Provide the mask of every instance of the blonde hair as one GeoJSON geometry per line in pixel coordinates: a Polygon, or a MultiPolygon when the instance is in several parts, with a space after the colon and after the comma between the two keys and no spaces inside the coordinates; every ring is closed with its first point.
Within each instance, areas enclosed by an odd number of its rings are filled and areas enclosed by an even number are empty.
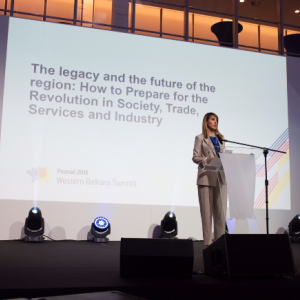
{"type": "MultiPolygon", "coordinates": [[[[207,139],[209,136],[208,131],[208,127],[207,123],[211,116],[213,116],[217,118],[217,122],[219,123],[219,119],[217,115],[215,113],[209,112],[211,113],[208,113],[204,116],[202,126],[202,134],[203,134],[205,139],[207,139]]],[[[223,140],[224,136],[219,132],[218,127],[215,132],[219,134],[219,135],[223,140]]]]}

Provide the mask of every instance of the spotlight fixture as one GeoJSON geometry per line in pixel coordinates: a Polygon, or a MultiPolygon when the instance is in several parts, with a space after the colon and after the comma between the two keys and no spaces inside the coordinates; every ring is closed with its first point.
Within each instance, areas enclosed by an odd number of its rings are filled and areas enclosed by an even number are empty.
{"type": "Polygon", "coordinates": [[[96,242],[101,243],[105,243],[109,241],[108,237],[107,239],[106,237],[110,234],[111,230],[110,224],[108,220],[106,218],[102,217],[97,217],[94,221],[91,226],[91,234],[94,236],[93,241],[96,242]]]}
{"type": "Polygon", "coordinates": [[[25,237],[25,242],[43,242],[44,240],[43,233],[44,235],[44,220],[42,216],[41,210],[37,207],[33,207],[29,212],[28,216],[25,221],[24,232],[26,236],[25,237]]]}
{"type": "Polygon", "coordinates": [[[174,213],[171,211],[170,211],[166,213],[162,221],[161,222],[161,233],[160,238],[175,239],[177,239],[176,236],[178,232],[177,225],[176,217],[174,213]]]}
{"type": "Polygon", "coordinates": [[[295,13],[299,13],[300,11],[299,10],[295,10],[295,13]]]}
{"type": "Polygon", "coordinates": [[[288,226],[289,228],[289,234],[291,242],[300,243],[300,214],[298,214],[291,220],[288,226]]]}

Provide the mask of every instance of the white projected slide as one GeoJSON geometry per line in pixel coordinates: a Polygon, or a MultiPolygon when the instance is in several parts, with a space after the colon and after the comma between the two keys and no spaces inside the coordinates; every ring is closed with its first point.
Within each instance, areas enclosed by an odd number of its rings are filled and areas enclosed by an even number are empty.
{"type": "MultiPolygon", "coordinates": [[[[203,115],[212,111],[219,115],[219,130],[227,139],[262,146],[288,150],[287,88],[286,83],[286,59],[282,57],[150,37],[12,18],[9,22],[9,29],[2,119],[0,161],[0,198],[21,200],[135,204],[144,205],[198,206],[196,183],[197,167],[191,160],[195,136],[201,133],[203,115]]],[[[270,196],[272,208],[290,209],[289,156],[269,155],[270,196]]],[[[263,163],[260,156],[257,163],[256,208],[263,208],[262,196],[264,180],[263,163]]]]}

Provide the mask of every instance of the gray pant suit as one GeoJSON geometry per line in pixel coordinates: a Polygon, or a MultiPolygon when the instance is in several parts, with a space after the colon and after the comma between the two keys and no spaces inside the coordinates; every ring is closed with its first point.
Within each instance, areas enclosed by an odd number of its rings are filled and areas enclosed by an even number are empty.
{"type": "MultiPolygon", "coordinates": [[[[198,164],[198,175],[197,179],[198,193],[202,223],[204,244],[209,246],[212,242],[212,217],[214,221],[214,238],[217,239],[225,233],[225,217],[227,202],[227,189],[225,185],[221,191],[219,186],[217,174],[216,172],[211,172],[202,170],[207,163],[205,158],[213,158],[216,154],[215,150],[210,138],[205,139],[202,133],[201,135],[196,136],[192,159],[194,163],[198,164]],[[223,194],[221,199],[221,192],[223,194]],[[222,200],[222,199],[223,197],[224,206],[222,200]]],[[[221,171],[219,175],[223,178],[222,182],[226,184],[225,174],[221,171]]],[[[225,147],[224,141],[220,146],[220,152],[223,152],[225,147]]]]}

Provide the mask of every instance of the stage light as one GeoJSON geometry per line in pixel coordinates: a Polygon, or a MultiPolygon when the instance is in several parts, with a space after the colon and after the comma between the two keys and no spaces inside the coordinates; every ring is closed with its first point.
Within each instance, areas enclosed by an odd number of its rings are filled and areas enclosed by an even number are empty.
{"type": "Polygon", "coordinates": [[[41,210],[37,207],[33,207],[29,212],[28,216],[25,221],[24,232],[26,236],[25,237],[25,242],[43,242],[44,240],[43,233],[44,235],[44,220],[42,216],[41,210]]]}
{"type": "Polygon", "coordinates": [[[95,237],[93,238],[94,242],[105,243],[109,241],[108,237],[107,239],[106,237],[110,234],[111,230],[111,227],[109,222],[106,218],[102,217],[97,217],[94,221],[91,226],[91,234],[95,237]]]}
{"type": "Polygon", "coordinates": [[[176,236],[178,232],[177,225],[176,217],[174,213],[170,211],[166,213],[162,221],[161,222],[161,233],[160,238],[163,238],[176,239],[176,236]]]}
{"type": "Polygon", "coordinates": [[[240,2],[244,2],[244,0],[240,0],[240,2]]]}
{"type": "Polygon", "coordinates": [[[299,10],[295,10],[295,13],[299,13],[300,11],[299,10]]]}
{"type": "Polygon", "coordinates": [[[288,226],[289,228],[289,234],[291,242],[300,243],[300,215],[296,215],[291,221],[288,226]]]}

